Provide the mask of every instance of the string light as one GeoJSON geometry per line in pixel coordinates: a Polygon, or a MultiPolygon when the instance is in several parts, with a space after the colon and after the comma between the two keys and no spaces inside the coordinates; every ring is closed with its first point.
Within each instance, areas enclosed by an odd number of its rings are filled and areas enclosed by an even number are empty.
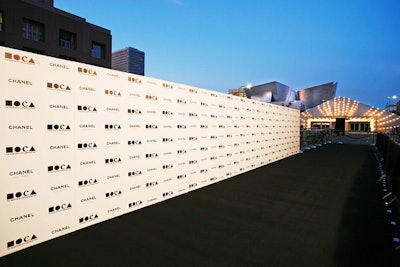
{"type": "Polygon", "coordinates": [[[314,108],[306,110],[306,111],[300,114],[304,125],[310,127],[313,122],[334,122],[338,118],[346,118],[346,120],[357,123],[358,122],[365,122],[370,123],[371,130],[383,131],[390,130],[395,127],[400,127],[400,116],[375,107],[362,104],[358,101],[341,96],[340,96],[333,99],[326,101],[314,108]]]}

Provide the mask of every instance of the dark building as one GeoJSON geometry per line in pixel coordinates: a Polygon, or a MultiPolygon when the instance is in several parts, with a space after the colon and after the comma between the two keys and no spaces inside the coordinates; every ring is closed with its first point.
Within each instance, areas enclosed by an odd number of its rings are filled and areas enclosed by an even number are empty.
{"type": "Polygon", "coordinates": [[[145,58],[145,53],[137,49],[130,47],[128,47],[123,49],[116,51],[112,53],[112,69],[126,72],[134,74],[143,75],[144,77],[145,71],[145,64],[144,66],[145,58]]]}
{"type": "Polygon", "coordinates": [[[89,23],[84,18],[68,13],[54,7],[54,0],[0,0],[0,45],[46,55],[90,64],[104,67],[111,68],[111,31],[89,23]]]}

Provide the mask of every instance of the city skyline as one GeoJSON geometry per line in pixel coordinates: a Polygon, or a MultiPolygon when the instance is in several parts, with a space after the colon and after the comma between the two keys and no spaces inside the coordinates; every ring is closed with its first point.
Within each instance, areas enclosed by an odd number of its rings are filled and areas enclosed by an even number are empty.
{"type": "Polygon", "coordinates": [[[337,96],[345,96],[382,109],[390,101],[387,97],[400,93],[400,51],[398,47],[400,40],[400,3],[394,0],[380,1],[370,0],[342,1],[268,1],[254,0],[243,2],[239,1],[141,0],[130,1],[126,0],[73,1],[55,0],[55,7],[85,18],[89,22],[111,30],[113,51],[132,46],[146,53],[146,76],[190,85],[206,89],[227,93],[228,89],[233,89],[249,83],[256,85],[276,80],[297,90],[333,81],[338,82],[337,96]]]}

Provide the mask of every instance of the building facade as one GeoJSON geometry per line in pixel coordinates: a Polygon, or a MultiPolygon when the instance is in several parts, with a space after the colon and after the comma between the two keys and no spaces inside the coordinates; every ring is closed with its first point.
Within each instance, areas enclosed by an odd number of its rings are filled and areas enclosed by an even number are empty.
{"type": "Polygon", "coordinates": [[[230,89],[228,90],[228,94],[234,95],[240,97],[247,98],[246,91],[246,89],[244,88],[240,88],[236,89],[230,89]]]}
{"type": "Polygon", "coordinates": [[[396,108],[396,112],[399,116],[400,114],[400,100],[398,103],[397,101],[396,108]]]}
{"type": "Polygon", "coordinates": [[[84,18],[68,13],[54,7],[54,0],[0,0],[0,45],[36,53],[90,64],[108,68],[111,68],[111,41],[112,39],[110,30],[88,23],[84,18]]]}
{"type": "MultiPolygon", "coordinates": [[[[336,93],[337,82],[332,82],[296,91],[293,90],[287,85],[275,81],[273,82],[265,83],[260,85],[252,86],[245,91],[246,97],[260,101],[293,108],[303,111],[314,107],[324,102],[334,98],[336,93]]],[[[241,88],[237,89],[229,89],[228,94],[239,95],[240,91],[241,88]]]]}
{"type": "Polygon", "coordinates": [[[137,49],[130,47],[128,47],[123,49],[116,51],[112,53],[112,69],[140,75],[145,76],[145,53],[137,49]]]}
{"type": "Polygon", "coordinates": [[[317,106],[307,110],[301,113],[301,125],[303,129],[330,129],[342,132],[389,132],[400,126],[400,116],[382,109],[376,108],[345,97],[336,97],[336,98],[328,100],[317,106]]]}
{"type": "Polygon", "coordinates": [[[294,101],[296,96],[294,91],[288,86],[284,84],[275,81],[267,83],[259,85],[253,86],[252,85],[251,90],[250,89],[251,94],[250,98],[257,100],[260,100],[264,102],[287,102],[294,101]]]}
{"type": "Polygon", "coordinates": [[[337,84],[337,82],[331,82],[308,88],[302,89],[297,91],[298,95],[298,99],[303,102],[304,102],[306,109],[314,108],[315,107],[325,102],[334,98],[336,94],[337,84]]]}

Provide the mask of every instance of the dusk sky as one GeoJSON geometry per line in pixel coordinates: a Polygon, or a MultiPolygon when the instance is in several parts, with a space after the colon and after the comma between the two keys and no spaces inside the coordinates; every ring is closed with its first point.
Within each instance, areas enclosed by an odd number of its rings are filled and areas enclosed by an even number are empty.
{"type": "Polygon", "coordinates": [[[254,85],[275,81],[285,84],[297,90],[333,81],[338,82],[336,96],[345,96],[369,105],[384,108],[388,101],[388,97],[395,94],[400,95],[400,0],[337,0],[333,1],[301,0],[212,0],[55,0],[55,7],[82,17],[89,22],[111,30],[113,51],[131,46],[145,52],[145,75],[151,77],[222,92],[250,83],[254,85]]]}

